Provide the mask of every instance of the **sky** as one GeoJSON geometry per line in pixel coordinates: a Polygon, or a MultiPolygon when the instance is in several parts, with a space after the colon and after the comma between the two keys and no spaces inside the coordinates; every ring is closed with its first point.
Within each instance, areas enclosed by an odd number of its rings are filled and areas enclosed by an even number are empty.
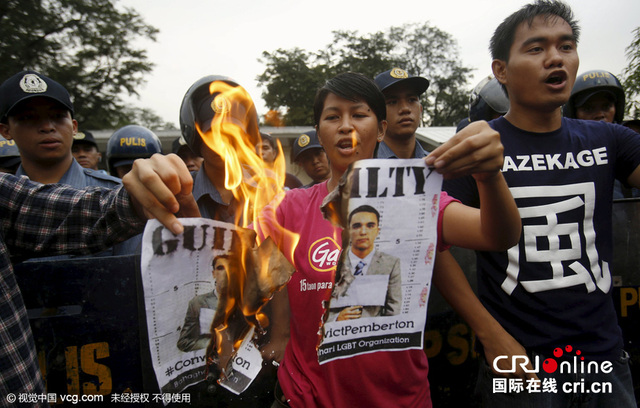
{"type": "MultiPolygon", "coordinates": [[[[322,49],[333,40],[332,30],[355,30],[361,35],[385,30],[392,26],[426,22],[448,33],[457,41],[459,54],[463,65],[474,69],[469,85],[469,91],[485,76],[491,74],[491,61],[488,50],[489,38],[501,21],[529,1],[525,0],[405,0],[396,2],[387,0],[328,0],[312,2],[301,0],[255,0],[233,1],[209,0],[118,0],[117,7],[133,8],[146,22],[160,30],[155,43],[149,40],[139,41],[135,45],[147,50],[149,60],[155,64],[153,71],[145,76],[146,82],[139,90],[139,97],[129,98],[131,105],[151,109],[165,121],[179,125],[179,110],[182,99],[189,86],[203,76],[215,74],[229,76],[245,88],[253,98],[259,115],[268,112],[261,96],[264,88],[259,87],[256,78],[266,67],[259,59],[264,51],[298,48],[313,52],[322,49]]],[[[640,0],[565,0],[572,8],[582,30],[578,50],[581,62],[578,73],[594,69],[604,69],[618,76],[628,64],[625,51],[633,38],[633,30],[640,26],[640,0]]]]}

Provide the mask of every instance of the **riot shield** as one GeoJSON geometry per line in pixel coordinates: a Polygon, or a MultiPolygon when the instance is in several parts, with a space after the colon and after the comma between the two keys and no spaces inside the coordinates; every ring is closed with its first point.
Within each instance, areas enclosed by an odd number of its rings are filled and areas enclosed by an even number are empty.
{"type": "Polygon", "coordinates": [[[40,367],[48,393],[73,396],[104,395],[104,401],[110,401],[109,395],[138,392],[143,390],[140,338],[136,276],[139,272],[139,255],[109,257],[75,258],[61,260],[29,261],[15,265],[15,273],[25,302],[37,349],[40,367]]]}

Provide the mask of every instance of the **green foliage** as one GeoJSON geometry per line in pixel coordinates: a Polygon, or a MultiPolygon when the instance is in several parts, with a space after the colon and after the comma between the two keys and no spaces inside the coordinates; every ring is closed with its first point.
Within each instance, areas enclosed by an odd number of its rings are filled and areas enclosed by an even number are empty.
{"type": "Polygon", "coordinates": [[[623,85],[625,89],[627,101],[627,109],[626,114],[632,118],[636,119],[640,119],[640,103],[639,99],[640,95],[640,26],[634,30],[634,37],[630,45],[626,48],[627,58],[629,60],[629,64],[625,69],[623,73],[624,77],[623,81],[623,85]]]}
{"type": "Polygon", "coordinates": [[[265,88],[262,95],[269,109],[284,111],[285,124],[301,126],[313,125],[312,103],[316,90],[328,79],[341,72],[352,71],[359,72],[372,78],[379,73],[395,67],[401,67],[413,75],[424,76],[430,80],[430,87],[422,98],[424,109],[423,122],[428,125],[441,126],[455,126],[459,120],[467,115],[468,92],[467,79],[472,70],[461,65],[458,54],[457,42],[447,33],[426,23],[418,24],[409,24],[370,34],[359,35],[357,31],[335,31],[333,41],[322,50],[311,52],[297,48],[290,50],[279,49],[271,53],[265,51],[259,61],[266,65],[265,71],[257,77],[259,85],[265,88]]]}
{"type": "Polygon", "coordinates": [[[324,72],[325,65],[314,64],[315,56],[298,48],[288,50],[279,49],[271,53],[265,51],[262,56],[267,68],[257,79],[260,85],[264,85],[267,89],[262,95],[267,106],[275,110],[285,106],[288,110],[283,117],[285,126],[293,126],[303,124],[313,124],[313,112],[311,106],[316,91],[329,76],[324,72]]]}
{"type": "Polygon", "coordinates": [[[0,5],[0,78],[4,79],[24,69],[33,69],[51,77],[65,86],[72,96],[76,113],[75,117],[84,129],[118,128],[124,123],[131,123],[134,116],[143,114],[140,109],[127,107],[120,95],[137,95],[137,89],[143,82],[143,75],[151,71],[153,64],[149,62],[145,51],[134,47],[133,43],[141,39],[155,40],[158,29],[144,23],[143,19],[132,9],[118,10],[115,6],[115,0],[3,0],[0,5]]]}
{"type": "Polygon", "coordinates": [[[425,122],[432,126],[456,126],[460,119],[468,116],[468,107],[469,93],[467,89],[467,81],[473,69],[462,66],[459,57],[457,42],[447,33],[426,23],[407,24],[390,28],[390,39],[399,46],[406,58],[404,65],[405,69],[413,75],[424,76],[430,80],[430,85],[423,100],[425,116],[425,122]]]}
{"type": "Polygon", "coordinates": [[[341,72],[345,72],[349,71],[361,73],[373,79],[379,73],[387,70],[394,66],[402,64],[403,60],[397,57],[391,55],[394,50],[394,45],[390,42],[385,33],[379,32],[363,36],[359,36],[357,31],[333,31],[334,41],[323,51],[318,52],[320,60],[324,61],[327,66],[332,68],[328,71],[332,77],[341,72]]]}

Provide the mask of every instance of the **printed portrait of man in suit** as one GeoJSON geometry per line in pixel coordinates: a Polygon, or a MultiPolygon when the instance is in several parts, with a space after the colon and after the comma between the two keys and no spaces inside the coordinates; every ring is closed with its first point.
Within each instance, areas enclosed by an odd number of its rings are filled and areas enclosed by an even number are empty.
{"type": "Polygon", "coordinates": [[[350,212],[348,219],[348,227],[350,239],[348,254],[343,254],[341,267],[338,272],[339,280],[334,291],[330,306],[329,321],[340,321],[365,317],[388,316],[400,314],[402,299],[400,259],[375,249],[375,241],[379,234],[380,214],[375,208],[369,205],[362,205],[350,212]]]}
{"type": "Polygon", "coordinates": [[[219,255],[212,260],[212,271],[214,286],[212,291],[196,296],[190,300],[177,344],[178,349],[184,352],[187,352],[206,348],[212,338],[211,327],[220,296],[226,290],[227,274],[227,270],[229,266],[229,257],[226,255],[219,255]]]}

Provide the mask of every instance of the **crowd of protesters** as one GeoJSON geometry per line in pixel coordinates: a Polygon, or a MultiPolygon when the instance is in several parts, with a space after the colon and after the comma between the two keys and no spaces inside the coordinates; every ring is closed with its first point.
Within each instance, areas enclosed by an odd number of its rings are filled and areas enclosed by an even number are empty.
{"type": "MultiPolygon", "coordinates": [[[[342,73],[326,81],[313,99],[314,129],[298,136],[292,144],[290,161],[312,181],[305,185],[286,168],[282,178],[283,199],[253,227],[261,238],[271,237],[297,268],[289,284],[272,298],[273,308],[288,319],[273,323],[287,327],[285,338],[273,338],[263,358],[275,362],[264,367],[259,380],[263,393],[253,406],[332,407],[377,406],[430,407],[429,366],[423,350],[384,351],[318,364],[316,351],[318,322],[331,291],[302,292],[298,281],[333,283],[334,273],[319,274],[309,267],[308,248],[322,238],[340,236],[341,230],[322,217],[320,205],[355,160],[420,158],[444,176],[433,284],[474,331],[483,360],[477,375],[477,394],[482,407],[636,407],[629,362],[612,300],[612,200],[640,196],[640,137],[636,131],[637,121],[624,120],[625,92],[615,75],[603,69],[578,73],[578,43],[580,28],[567,4],[557,1],[538,0],[511,14],[496,29],[490,41],[492,75],[482,80],[471,93],[468,118],[462,118],[454,136],[429,153],[416,137],[423,113],[421,97],[429,87],[429,80],[393,66],[371,79],[356,73],[342,73]],[[494,378],[505,377],[505,372],[527,381],[609,382],[614,386],[612,393],[558,392],[495,392],[494,378]],[[579,350],[583,359],[612,362],[612,369],[573,377],[557,370],[530,371],[534,358],[545,361],[568,344],[579,350]],[[459,265],[448,250],[451,245],[477,250],[478,292],[474,293],[459,265]],[[275,224],[300,235],[300,244],[292,249],[275,224]],[[529,365],[516,366],[498,356],[529,356],[529,365]]],[[[25,70],[5,79],[0,88],[0,205],[2,215],[0,249],[0,405],[8,404],[6,394],[46,392],[22,295],[13,272],[13,259],[56,256],[140,254],[140,237],[146,218],[157,218],[176,234],[183,230],[177,216],[197,216],[238,224],[239,197],[225,185],[228,159],[204,139],[222,110],[241,126],[243,148],[256,156],[267,171],[278,171],[283,142],[259,130],[258,116],[251,100],[225,102],[229,106],[219,110],[209,89],[216,81],[237,89],[242,86],[228,76],[212,75],[198,79],[187,89],[180,110],[180,134],[166,155],[155,132],[135,123],[118,129],[109,138],[104,160],[92,131],[79,131],[71,97],[63,85],[40,72],[25,70]]],[[[247,406],[228,395],[211,393],[211,387],[199,387],[197,404],[215,406],[247,406]]]]}

